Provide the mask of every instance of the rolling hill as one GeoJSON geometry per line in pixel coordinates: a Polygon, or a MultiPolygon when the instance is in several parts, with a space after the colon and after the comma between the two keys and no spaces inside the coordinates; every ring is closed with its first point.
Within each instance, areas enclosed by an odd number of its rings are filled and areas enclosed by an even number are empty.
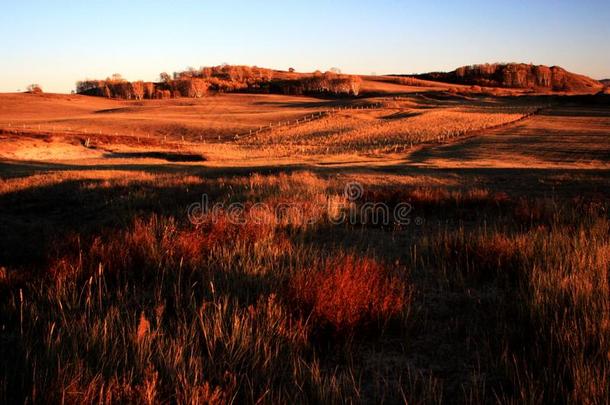
{"type": "Polygon", "coordinates": [[[540,91],[581,92],[597,92],[603,88],[603,84],[586,76],[570,72],[558,66],[551,66],[512,63],[510,64],[491,64],[464,66],[450,72],[434,72],[414,76],[421,79],[467,85],[474,85],[492,87],[527,89],[540,91]]]}

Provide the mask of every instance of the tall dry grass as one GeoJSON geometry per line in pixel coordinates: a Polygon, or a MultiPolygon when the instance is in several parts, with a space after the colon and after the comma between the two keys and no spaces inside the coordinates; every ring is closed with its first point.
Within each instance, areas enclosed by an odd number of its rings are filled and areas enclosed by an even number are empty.
{"type": "MultiPolygon", "coordinates": [[[[158,182],[143,174],[109,179],[95,172],[92,179],[75,175],[5,181],[0,198],[9,216],[32,215],[18,209],[24,204],[43,210],[56,205],[57,197],[71,210],[77,204],[105,201],[105,223],[79,210],[78,231],[58,231],[69,225],[59,216],[50,240],[35,247],[45,252],[34,260],[14,262],[3,252],[0,273],[0,397],[2,403],[99,403],[341,403],[380,402],[439,403],[449,401],[472,403],[606,403],[609,399],[610,346],[608,342],[610,229],[605,201],[584,199],[526,199],[491,191],[369,182],[362,199],[345,207],[372,202],[410,202],[426,222],[418,227],[371,227],[369,223],[337,224],[329,220],[333,212],[319,202],[344,200],[341,180],[305,173],[204,178],[158,175],[158,182]],[[224,212],[193,225],[185,219],[187,203],[197,201],[203,191],[222,203],[245,201],[245,224],[235,224],[224,212]],[[299,217],[275,216],[271,210],[262,222],[252,220],[254,201],[273,205],[294,202],[321,220],[312,224],[299,217]]],[[[15,248],[29,239],[2,237],[3,246],[15,248]]]]}
{"type": "Polygon", "coordinates": [[[462,289],[492,289],[496,291],[493,300],[492,325],[485,340],[490,361],[508,382],[492,394],[502,403],[607,403],[610,399],[608,384],[610,380],[610,342],[607,337],[610,294],[608,283],[610,266],[610,227],[605,208],[597,204],[576,205],[554,202],[547,205],[546,215],[539,215],[540,202],[521,202],[511,209],[517,216],[531,210],[529,225],[516,227],[513,217],[488,226],[468,230],[462,227],[426,239],[423,243],[429,266],[436,269],[438,279],[462,289]]]}
{"type": "MultiPolygon", "coordinates": [[[[4,402],[139,403],[224,403],[333,402],[356,401],[361,395],[354,368],[331,369],[312,345],[311,333],[325,325],[305,311],[292,307],[293,298],[288,292],[291,279],[320,261],[321,255],[342,254],[339,246],[323,252],[310,246],[302,238],[312,227],[300,219],[273,218],[259,223],[246,216],[247,222],[236,225],[225,212],[196,225],[168,215],[142,215],[139,207],[129,225],[116,226],[58,241],[43,267],[31,269],[31,278],[22,278],[17,269],[3,270],[0,288],[3,292],[0,309],[3,330],[0,348],[4,361],[0,367],[0,397],[4,402]]],[[[308,173],[302,174],[218,179],[213,184],[176,178],[174,182],[182,186],[232,191],[225,198],[263,199],[271,205],[284,201],[311,203],[311,198],[324,193],[328,183],[308,173]]],[[[113,193],[113,188],[134,187],[149,183],[147,176],[107,182],[83,181],[80,186],[90,192],[113,193]]],[[[405,309],[400,289],[392,290],[391,305],[371,298],[372,305],[389,305],[371,318],[378,322],[400,316],[405,309]]],[[[35,178],[29,183],[20,180],[9,185],[23,198],[28,198],[42,179],[35,178]]],[[[345,294],[366,295],[368,284],[354,283],[345,294]]],[[[64,187],[64,178],[48,179],[47,186],[64,187]]],[[[357,335],[358,329],[338,330],[338,334],[357,335]]],[[[161,176],[159,184],[173,185],[169,177],[161,176]]],[[[375,278],[382,267],[371,267],[375,278]]],[[[324,312],[331,317],[333,309],[329,305],[324,312]]],[[[362,263],[375,263],[372,258],[362,263]]]]}

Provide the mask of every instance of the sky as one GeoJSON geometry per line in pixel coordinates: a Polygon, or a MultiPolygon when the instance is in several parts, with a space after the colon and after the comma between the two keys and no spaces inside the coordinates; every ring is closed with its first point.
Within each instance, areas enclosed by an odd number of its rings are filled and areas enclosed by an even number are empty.
{"type": "Polygon", "coordinates": [[[561,66],[571,71],[588,75],[596,79],[610,78],[610,2],[606,0],[565,1],[561,0],[411,1],[386,0],[366,1],[321,0],[211,1],[95,1],[16,1],[0,0],[0,92],[23,90],[31,83],[38,83],[47,92],[69,92],[74,89],[76,81],[88,78],[105,78],[117,72],[130,80],[157,80],[159,73],[179,71],[189,67],[213,66],[224,63],[252,65],[280,69],[294,68],[298,71],[327,70],[335,66],[345,73],[369,74],[414,73],[451,70],[463,65],[491,62],[520,62],[561,66]]]}

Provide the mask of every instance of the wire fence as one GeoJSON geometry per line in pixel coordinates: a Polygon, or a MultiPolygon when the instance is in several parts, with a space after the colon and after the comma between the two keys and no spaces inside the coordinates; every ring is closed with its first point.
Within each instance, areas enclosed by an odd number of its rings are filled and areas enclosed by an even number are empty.
{"type": "Polygon", "coordinates": [[[273,122],[265,126],[261,126],[257,129],[247,131],[249,132],[238,133],[234,135],[234,140],[238,140],[249,136],[253,136],[279,128],[283,128],[300,125],[331,116],[343,111],[364,110],[378,109],[383,107],[383,103],[377,102],[363,105],[353,105],[339,106],[309,114],[303,117],[292,120],[284,120],[273,122]]]}
{"type": "MultiPolygon", "coordinates": [[[[92,146],[97,137],[106,137],[111,136],[125,138],[138,143],[149,143],[153,140],[162,144],[191,143],[206,143],[215,139],[203,133],[191,137],[187,140],[183,134],[179,139],[173,138],[168,141],[168,135],[154,136],[149,133],[117,131],[106,131],[102,129],[84,129],[61,125],[14,123],[9,121],[0,132],[18,135],[23,134],[30,134],[43,136],[56,134],[71,135],[81,138],[82,144],[88,148],[92,146]]],[[[385,108],[387,102],[409,99],[405,97],[396,96],[384,98],[377,102],[357,105],[349,105],[335,106],[328,109],[317,111],[295,119],[275,121],[241,133],[236,133],[232,136],[218,136],[219,143],[224,139],[237,141],[241,139],[257,135],[277,129],[294,127],[332,116],[346,111],[371,110],[385,108]]],[[[419,144],[434,142],[442,142],[485,130],[492,130],[519,122],[539,113],[552,106],[548,105],[533,107],[533,110],[512,121],[473,130],[456,130],[437,136],[435,140],[428,137],[414,138],[407,146],[412,147],[419,144]]],[[[523,106],[476,106],[476,108],[511,110],[523,109],[523,106]]]]}

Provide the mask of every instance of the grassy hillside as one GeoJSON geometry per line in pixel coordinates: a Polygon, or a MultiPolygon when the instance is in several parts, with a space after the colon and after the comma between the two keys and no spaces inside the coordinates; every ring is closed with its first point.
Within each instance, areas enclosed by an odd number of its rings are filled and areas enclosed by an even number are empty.
{"type": "Polygon", "coordinates": [[[610,190],[610,112],[608,96],[490,96],[456,85],[366,77],[362,84],[375,87],[368,97],[329,99],[266,94],[219,94],[198,99],[118,100],[78,95],[0,94],[0,281],[0,403],[140,403],[149,404],[402,403],[425,404],[458,403],[608,403],[610,371],[610,223],[608,219],[610,190]]]}

